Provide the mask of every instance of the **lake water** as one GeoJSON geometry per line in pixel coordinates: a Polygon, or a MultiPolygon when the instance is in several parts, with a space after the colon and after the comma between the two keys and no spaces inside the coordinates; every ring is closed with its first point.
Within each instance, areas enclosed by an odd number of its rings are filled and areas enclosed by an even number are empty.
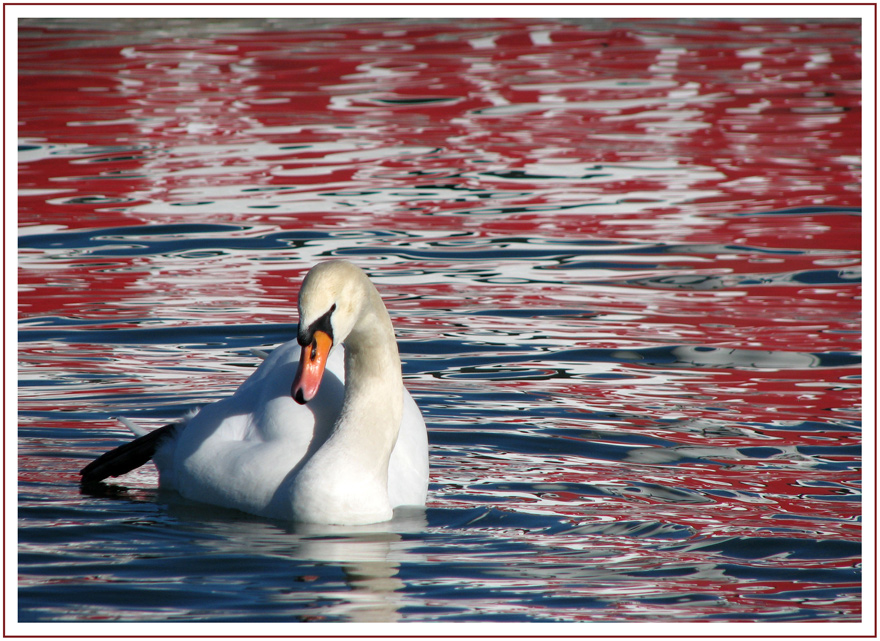
{"type": "Polygon", "coordinates": [[[786,635],[805,623],[862,621],[861,380],[861,54],[859,21],[689,20],[170,20],[28,20],[19,24],[18,621],[65,622],[64,634],[115,630],[109,622],[787,622],[786,635]],[[360,529],[303,527],[197,505],[158,491],[151,463],[99,491],[81,491],[78,472],[90,459],[130,438],[117,416],[151,429],[232,392],[259,364],[251,348],[267,350],[295,336],[298,283],[311,265],[335,256],[365,267],[386,301],[397,331],[406,382],[430,427],[431,483],[427,509],[400,513],[390,524],[360,529]]]}

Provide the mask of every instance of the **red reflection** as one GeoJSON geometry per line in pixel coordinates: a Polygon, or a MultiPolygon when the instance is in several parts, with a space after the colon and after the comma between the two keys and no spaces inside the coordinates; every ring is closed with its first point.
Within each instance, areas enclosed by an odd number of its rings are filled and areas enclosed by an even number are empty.
{"type": "MultiPolygon", "coordinates": [[[[587,483],[622,491],[592,500],[573,490],[515,498],[504,507],[547,511],[580,522],[600,517],[695,524],[702,536],[756,535],[768,528],[789,527],[786,536],[811,536],[804,521],[825,519],[823,536],[858,541],[859,502],[836,500],[859,480],[856,455],[808,455],[832,471],[807,465],[799,447],[859,446],[855,431],[830,427],[859,419],[858,367],[720,368],[565,361],[564,349],[621,349],[676,345],[810,354],[859,351],[861,326],[858,280],[846,281],[861,256],[861,219],[845,209],[861,207],[861,64],[857,23],[703,22],[695,26],[624,20],[608,31],[544,20],[493,20],[459,24],[362,23],[328,29],[231,33],[176,40],[22,27],[20,43],[19,218],[22,235],[56,233],[59,245],[24,246],[19,257],[19,317],[28,331],[49,316],[82,323],[82,330],[295,323],[295,292],[304,272],[320,253],[369,246],[377,252],[356,257],[374,267],[400,333],[413,341],[453,336],[500,354],[529,330],[545,351],[505,365],[530,370],[529,378],[414,379],[416,392],[530,394],[570,412],[554,423],[573,442],[590,442],[589,429],[666,439],[670,448],[716,448],[697,463],[658,464],[548,457],[539,464],[499,449],[490,460],[436,452],[437,482],[460,482],[475,498],[483,478],[539,478],[546,483],[587,483]],[[236,225],[216,233],[224,239],[262,237],[280,231],[335,233],[301,246],[138,250],[138,234],[157,224],[236,225]],[[554,258],[461,258],[454,243],[469,241],[463,252],[513,238],[570,244],[554,258]],[[623,490],[647,478],[715,497],[696,512],[623,490]],[[777,448],[778,455],[724,457],[725,448],[777,448]],[[78,246],[59,232],[94,229],[103,233],[78,246]],[[449,246],[451,258],[404,254],[403,249],[434,250],[449,246]],[[705,289],[680,287],[680,276],[707,278],[705,289]],[[368,245],[343,234],[388,231],[368,245]],[[591,253],[593,241],[620,245],[620,252],[591,253]],[[508,310],[535,310],[535,317],[504,316],[508,310]],[[545,314],[560,309],[573,311],[570,319],[545,314]],[[827,429],[798,429],[809,420],[827,429]],[[704,431],[681,427],[700,420],[704,431]],[[616,417],[596,424],[601,411],[616,417]]],[[[55,427],[83,428],[78,412],[110,413],[115,398],[157,394],[172,381],[206,401],[236,387],[252,370],[220,348],[55,342],[49,339],[20,345],[23,381],[49,379],[54,385],[22,387],[21,408],[39,413],[49,402],[59,412],[55,427]]],[[[809,587],[788,581],[730,582],[716,578],[664,582],[669,593],[716,592],[743,612],[773,610],[772,594],[809,587]]],[[[20,461],[21,482],[75,485],[78,461],[46,455],[57,448],[50,440],[30,442],[20,461]]],[[[664,610],[621,600],[616,607],[585,619],[648,618],[664,610]]],[[[529,409],[518,408],[495,420],[512,431],[536,429],[529,409]]],[[[860,604],[814,602],[804,606],[858,613],[860,604]]],[[[472,505],[440,492],[434,506],[472,505]]],[[[707,561],[696,553],[669,557],[676,563],[707,561]]],[[[91,429],[119,429],[110,419],[89,424],[91,429]]]]}

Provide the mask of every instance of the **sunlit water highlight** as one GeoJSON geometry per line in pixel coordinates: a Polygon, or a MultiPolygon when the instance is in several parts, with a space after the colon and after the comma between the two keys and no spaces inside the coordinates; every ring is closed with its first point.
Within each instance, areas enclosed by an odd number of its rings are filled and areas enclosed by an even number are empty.
{"type": "Polygon", "coordinates": [[[861,614],[860,50],[857,22],[531,21],[290,23],[281,21],[122,23],[23,22],[20,29],[19,380],[19,618],[23,621],[398,621],[859,621],[861,614]],[[158,494],[150,465],[93,494],[80,491],[77,472],[89,459],[129,438],[116,416],[153,428],[232,392],[258,364],[252,348],[266,350],[295,336],[297,284],[311,264],[340,256],[364,266],[382,293],[395,322],[407,383],[429,425],[432,471],[428,508],[399,514],[391,524],[358,530],[279,524],[158,494]]]}

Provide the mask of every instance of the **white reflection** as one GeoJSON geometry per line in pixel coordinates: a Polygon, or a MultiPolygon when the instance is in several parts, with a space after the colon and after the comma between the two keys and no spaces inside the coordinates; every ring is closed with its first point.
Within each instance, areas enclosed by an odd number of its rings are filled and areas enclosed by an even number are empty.
{"type": "Polygon", "coordinates": [[[811,353],[738,349],[708,348],[696,346],[680,346],[672,349],[671,353],[676,357],[678,363],[703,367],[739,369],[740,368],[753,368],[779,370],[808,369],[819,366],[821,362],[817,356],[811,353]]]}
{"type": "Polygon", "coordinates": [[[477,114],[483,116],[507,116],[520,115],[538,112],[581,111],[595,111],[611,113],[616,113],[626,110],[638,108],[660,108],[699,102],[718,101],[726,98],[726,94],[719,93],[709,94],[699,94],[695,92],[683,92],[679,95],[654,98],[641,98],[554,102],[518,103],[509,105],[483,108],[477,114]]]}
{"type": "MultiPolygon", "coordinates": [[[[289,582],[314,582],[314,589],[308,591],[310,600],[325,598],[328,603],[308,612],[309,616],[335,618],[355,622],[393,622],[400,619],[399,609],[406,605],[408,599],[404,593],[405,583],[398,575],[401,565],[426,563],[426,559],[411,550],[418,544],[403,540],[402,534],[423,532],[427,525],[424,509],[411,508],[397,509],[393,521],[361,526],[336,526],[273,522],[186,501],[171,493],[161,493],[162,499],[168,502],[171,515],[203,533],[195,540],[210,554],[259,556],[297,561],[289,582]],[[320,580],[309,571],[310,567],[337,567],[343,572],[346,591],[320,580]]],[[[299,590],[281,590],[270,593],[274,602],[289,601],[293,611],[303,611],[302,594],[299,590]]]]}
{"type": "Polygon", "coordinates": [[[676,81],[648,77],[643,78],[621,79],[605,79],[582,81],[556,82],[521,84],[514,84],[511,88],[515,90],[530,91],[552,92],[570,90],[608,90],[616,92],[637,91],[642,91],[654,89],[668,89],[679,87],[680,83],[676,81]]]}

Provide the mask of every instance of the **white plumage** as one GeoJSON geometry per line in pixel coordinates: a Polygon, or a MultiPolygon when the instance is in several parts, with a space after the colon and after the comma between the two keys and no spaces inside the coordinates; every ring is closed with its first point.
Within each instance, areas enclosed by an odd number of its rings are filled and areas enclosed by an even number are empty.
{"type": "MultiPolygon", "coordinates": [[[[276,348],[232,396],[206,406],[186,421],[149,441],[160,476],[160,487],[174,489],[187,498],[272,518],[330,524],[364,524],[389,520],[396,506],[425,504],[428,479],[428,450],[426,426],[418,407],[403,386],[398,351],[389,315],[372,283],[360,269],[342,260],[319,264],[305,278],[299,297],[300,322],[298,338],[276,348]]],[[[121,458],[111,456],[127,447],[108,453],[83,470],[83,482],[96,482],[119,471],[104,472],[121,458]]]]}

